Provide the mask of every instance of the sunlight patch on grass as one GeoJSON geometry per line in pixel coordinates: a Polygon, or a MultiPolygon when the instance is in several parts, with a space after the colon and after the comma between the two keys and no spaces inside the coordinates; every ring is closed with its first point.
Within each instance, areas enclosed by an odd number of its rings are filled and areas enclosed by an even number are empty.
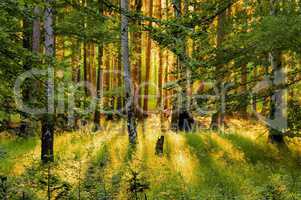
{"type": "Polygon", "coordinates": [[[213,140],[219,145],[221,149],[213,154],[212,156],[218,158],[216,159],[224,157],[225,155],[228,156],[231,161],[241,162],[241,163],[245,162],[245,157],[244,153],[236,148],[232,143],[225,139],[221,137],[217,134],[216,133],[212,133],[210,136],[212,140],[213,140]]]}
{"type": "Polygon", "coordinates": [[[195,176],[196,170],[197,169],[199,164],[196,157],[191,152],[187,145],[185,138],[182,134],[178,133],[178,134],[170,132],[169,131],[168,137],[167,137],[171,147],[170,153],[171,157],[171,162],[175,170],[180,173],[187,185],[188,184],[195,184],[197,181],[197,176],[195,176]]]}
{"type": "MultiPolygon", "coordinates": [[[[62,140],[65,147],[61,152],[61,147],[57,147],[57,156],[59,157],[56,163],[55,168],[56,172],[63,180],[73,184],[77,183],[78,179],[78,174],[85,174],[87,170],[89,161],[97,154],[97,151],[109,137],[105,135],[99,133],[95,135],[84,135],[86,136],[81,135],[71,136],[67,136],[67,141],[66,138],[62,140]]],[[[61,145],[60,141],[55,145],[61,145]]]]}

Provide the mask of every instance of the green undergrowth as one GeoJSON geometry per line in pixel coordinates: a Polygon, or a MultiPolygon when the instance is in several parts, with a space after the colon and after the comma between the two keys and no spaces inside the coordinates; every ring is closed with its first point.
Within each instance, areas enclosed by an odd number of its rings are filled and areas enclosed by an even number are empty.
{"type": "Polygon", "coordinates": [[[2,141],[0,141],[0,174],[9,174],[11,170],[12,170],[15,163],[18,162],[20,157],[24,157],[28,153],[35,148],[38,143],[38,139],[37,137],[23,138],[15,137],[17,138],[9,139],[2,139],[2,141]]]}
{"type": "Polygon", "coordinates": [[[196,175],[200,177],[198,190],[200,194],[198,198],[203,199],[246,199],[278,200],[301,199],[301,178],[300,165],[288,152],[277,152],[277,149],[267,143],[265,140],[259,139],[255,141],[238,134],[225,134],[213,137],[212,134],[186,134],[187,142],[193,152],[197,155],[200,165],[196,175]],[[225,150],[225,145],[229,145],[230,152],[225,150]],[[220,146],[218,141],[222,141],[224,146],[220,146]]]}

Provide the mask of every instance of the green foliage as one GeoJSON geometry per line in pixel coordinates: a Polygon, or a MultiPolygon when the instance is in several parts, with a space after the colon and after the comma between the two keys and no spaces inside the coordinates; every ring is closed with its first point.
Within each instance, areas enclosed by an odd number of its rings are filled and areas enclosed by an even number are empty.
{"type": "Polygon", "coordinates": [[[24,157],[30,155],[24,155],[34,149],[38,143],[38,138],[34,137],[35,138],[30,137],[32,138],[17,138],[10,140],[12,139],[3,139],[0,143],[1,154],[0,159],[0,174],[7,174],[12,170],[12,166],[18,162],[18,157],[22,156],[24,157]]]}
{"type": "Polygon", "coordinates": [[[301,129],[301,122],[300,124],[301,118],[301,106],[298,100],[297,100],[292,99],[288,101],[288,125],[289,131],[291,131],[295,133],[298,133],[301,129]]]}

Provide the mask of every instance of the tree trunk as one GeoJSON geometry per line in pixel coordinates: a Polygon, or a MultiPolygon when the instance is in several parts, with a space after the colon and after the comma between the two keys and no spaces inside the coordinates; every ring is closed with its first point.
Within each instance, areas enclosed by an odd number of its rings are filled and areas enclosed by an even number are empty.
{"type": "MultiPolygon", "coordinates": [[[[99,44],[98,49],[98,66],[96,82],[97,89],[96,94],[97,92],[97,100],[96,109],[94,115],[94,131],[96,131],[100,130],[101,126],[100,128],[100,100],[102,96],[102,75],[103,77],[102,68],[103,49],[103,44],[99,44]]],[[[103,14],[103,0],[100,0],[98,1],[99,5],[99,12],[102,16],[103,14]]]]}
{"type": "MultiPolygon", "coordinates": [[[[88,51],[87,53],[88,49],[88,46],[86,41],[84,41],[83,48],[83,66],[84,70],[83,68],[84,74],[83,72],[84,76],[84,82],[87,83],[88,81],[88,51]]],[[[88,91],[87,87],[85,87],[85,93],[87,97],[89,94],[89,89],[88,91]]]]}
{"type": "Polygon", "coordinates": [[[156,155],[160,155],[159,156],[163,155],[164,145],[164,136],[160,136],[157,141],[156,143],[155,150],[156,155]]]}
{"type": "MultiPolygon", "coordinates": [[[[148,110],[148,104],[149,86],[149,82],[151,70],[151,41],[152,43],[150,33],[148,33],[147,38],[146,55],[146,68],[144,92],[144,99],[143,110],[143,114],[147,116],[148,110]]],[[[148,11],[148,16],[151,17],[152,17],[153,11],[153,0],[149,0],[148,11]]],[[[148,26],[152,26],[152,22],[149,22],[148,26]]]]}
{"type": "MultiPolygon", "coordinates": [[[[74,85],[75,85],[80,82],[81,75],[80,70],[81,51],[81,42],[75,39],[73,40],[72,49],[72,56],[71,60],[72,66],[72,81],[74,85]]],[[[69,124],[71,128],[78,129],[79,127],[79,117],[78,113],[71,112],[75,115],[71,116],[68,117],[72,117],[68,119],[70,120],[69,124]]],[[[75,99],[76,107],[78,108],[80,107],[80,103],[79,100],[75,99]]],[[[72,107],[71,109],[73,109],[72,107]]]]}
{"type": "MultiPolygon", "coordinates": [[[[163,92],[162,88],[163,82],[163,63],[162,54],[162,50],[159,45],[158,60],[159,60],[158,79],[158,88],[159,92],[157,100],[157,108],[162,109],[162,100],[163,92]]],[[[161,9],[162,10],[161,4],[161,0],[157,0],[157,16],[160,20],[162,17],[161,9]]]]}
{"type": "Polygon", "coordinates": [[[107,45],[104,52],[105,56],[104,62],[105,66],[104,79],[104,91],[105,93],[103,102],[105,113],[106,111],[106,119],[108,120],[112,120],[112,114],[111,97],[111,76],[110,59],[111,59],[109,51],[110,49],[108,45],[107,45]]]}
{"type": "MultiPolygon", "coordinates": [[[[136,142],[137,135],[136,128],[136,122],[135,117],[133,112],[134,110],[134,106],[132,89],[130,64],[129,60],[129,56],[128,35],[128,17],[123,13],[122,12],[121,19],[121,48],[122,62],[124,69],[125,94],[126,102],[127,124],[128,132],[129,136],[129,140],[131,144],[135,144],[136,142]]],[[[121,9],[123,9],[126,13],[128,10],[128,0],[121,0],[121,9]]]]}
{"type": "Polygon", "coordinates": [[[241,87],[241,92],[243,95],[241,97],[241,102],[239,112],[240,110],[240,115],[244,118],[246,118],[248,116],[247,109],[248,103],[247,86],[247,74],[248,76],[247,66],[248,65],[244,64],[240,67],[242,67],[241,82],[242,86],[241,87]]]}
{"type": "MultiPolygon", "coordinates": [[[[215,130],[219,129],[223,127],[224,127],[224,108],[222,108],[222,96],[219,96],[219,101],[216,102],[217,106],[216,111],[217,112],[213,114],[211,119],[211,123],[210,127],[215,130]]],[[[225,35],[225,27],[226,15],[226,11],[223,11],[218,17],[217,31],[217,35],[216,44],[217,48],[221,48],[225,35]]],[[[223,66],[216,66],[216,75],[217,73],[216,82],[216,88],[217,86],[219,91],[221,94],[221,89],[222,83],[223,81],[221,77],[220,70],[221,68],[222,70],[223,66]]],[[[221,55],[217,55],[217,59],[222,59],[221,55]]]]}
{"type": "MultiPolygon", "coordinates": [[[[134,85],[134,92],[135,114],[138,118],[142,118],[142,114],[141,110],[142,106],[141,89],[139,88],[141,83],[141,65],[142,49],[141,45],[142,39],[141,24],[142,26],[140,19],[136,21],[135,25],[137,29],[132,35],[132,43],[134,47],[133,49],[134,53],[134,60],[132,74],[134,85]]],[[[135,2],[134,9],[136,13],[141,13],[142,7],[142,0],[135,0],[135,2]]]]}
{"type": "MultiPolygon", "coordinates": [[[[169,74],[169,52],[167,51],[164,53],[166,54],[165,57],[165,68],[164,79],[164,83],[166,83],[170,80],[168,80],[169,74]]],[[[164,112],[167,112],[167,110],[169,107],[169,97],[168,99],[169,92],[168,90],[164,90],[164,112]]],[[[165,117],[168,117],[167,113],[165,117]]]]}
{"type": "MultiPolygon", "coordinates": [[[[171,128],[171,130],[178,131],[191,131],[193,127],[194,123],[193,117],[192,116],[189,112],[189,107],[187,93],[187,89],[185,85],[180,85],[180,91],[179,93],[178,91],[172,104],[171,128]]],[[[186,71],[183,65],[184,58],[187,56],[186,48],[187,42],[185,36],[181,41],[181,48],[182,52],[181,54],[177,54],[176,62],[177,70],[177,79],[187,79],[186,75],[186,71]]],[[[173,0],[174,14],[176,18],[180,18],[182,14],[181,12],[182,10],[182,4],[181,0],[173,0]]],[[[179,35],[175,35],[176,38],[180,37],[179,35]]],[[[185,8],[189,8],[187,4],[185,8]]],[[[186,10],[185,10],[184,14],[188,11],[186,10]]]]}
{"type": "MultiPolygon", "coordinates": [[[[284,114],[285,105],[284,92],[282,89],[277,89],[272,92],[270,99],[270,119],[275,121],[270,124],[269,125],[269,141],[273,143],[282,144],[284,144],[283,132],[284,132],[286,128],[287,120],[284,114]]],[[[281,54],[280,50],[275,49],[270,52],[270,61],[272,69],[272,76],[273,86],[276,86],[281,84],[285,84],[284,70],[282,66],[281,59],[281,54]]],[[[276,1],[274,0],[270,0],[270,15],[272,16],[276,16],[276,1]]]]}
{"type": "Polygon", "coordinates": [[[40,42],[41,34],[40,25],[41,27],[40,19],[41,9],[39,7],[35,7],[34,10],[35,20],[34,18],[33,25],[33,34],[32,49],[33,53],[38,54],[40,50],[40,42]]]}
{"type": "MultiPolygon", "coordinates": [[[[257,99],[256,94],[253,94],[252,99],[252,105],[253,113],[257,113],[257,99]]],[[[253,74],[254,72],[254,80],[258,79],[257,78],[257,69],[255,66],[254,70],[253,74]]]]}
{"type": "MultiPolygon", "coordinates": [[[[120,88],[122,88],[122,72],[121,59],[121,55],[122,54],[118,53],[117,68],[118,66],[118,75],[117,80],[119,89],[120,88]]],[[[120,111],[120,114],[124,114],[122,113],[123,111],[123,102],[124,102],[122,94],[119,94],[117,100],[117,109],[119,113],[120,111]]]]}
{"type": "Polygon", "coordinates": [[[47,101],[46,105],[47,113],[43,115],[42,124],[42,128],[41,149],[41,160],[45,163],[54,161],[53,149],[54,137],[54,112],[52,103],[54,87],[53,78],[53,70],[54,48],[54,42],[53,19],[53,9],[51,4],[55,1],[51,0],[46,0],[47,6],[45,10],[45,20],[44,24],[45,32],[45,52],[46,58],[48,65],[48,79],[46,87],[46,97],[47,101]]]}
{"type": "MultiPolygon", "coordinates": [[[[23,21],[23,35],[22,33],[23,41],[23,48],[27,50],[28,52],[32,51],[32,42],[31,44],[32,36],[32,24],[28,16],[24,16],[23,21]]],[[[31,91],[32,83],[25,85],[23,91],[23,98],[24,102],[28,103],[30,101],[32,94],[31,96],[31,91]]],[[[24,60],[23,67],[24,71],[30,70],[32,66],[31,58],[28,56],[26,56],[24,60]]],[[[25,4],[25,9],[29,9],[27,4],[25,4]]],[[[30,81],[26,80],[29,82],[32,82],[30,81]]],[[[27,117],[26,114],[25,117],[27,117]]]]}

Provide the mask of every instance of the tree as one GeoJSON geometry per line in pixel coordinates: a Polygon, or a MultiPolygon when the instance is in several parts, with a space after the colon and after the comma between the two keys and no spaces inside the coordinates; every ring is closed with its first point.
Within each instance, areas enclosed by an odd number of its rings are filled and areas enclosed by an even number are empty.
{"type": "MultiPolygon", "coordinates": [[[[146,54],[146,72],[145,77],[144,94],[144,98],[143,109],[144,115],[147,115],[148,109],[148,102],[149,88],[149,84],[151,68],[151,49],[152,43],[150,34],[148,34],[147,37],[146,54]]],[[[151,17],[152,17],[153,13],[153,0],[149,0],[148,9],[148,16],[151,17]]],[[[152,22],[150,21],[149,20],[148,26],[150,27],[152,26],[152,22]]]]}
{"type": "MultiPolygon", "coordinates": [[[[158,88],[159,92],[157,102],[157,107],[160,109],[162,109],[162,101],[163,91],[162,87],[163,81],[163,58],[162,53],[163,55],[162,49],[159,47],[158,57],[159,61],[158,80],[158,88]]],[[[162,19],[162,11],[161,0],[157,0],[157,17],[160,19],[162,19]]]]}
{"type": "MultiPolygon", "coordinates": [[[[176,131],[180,130],[181,131],[191,131],[193,127],[194,121],[189,109],[189,103],[188,99],[187,90],[185,83],[181,83],[178,88],[179,90],[173,100],[172,110],[171,125],[172,130],[176,131]]],[[[185,67],[189,68],[189,66],[184,66],[187,65],[186,60],[188,58],[186,50],[187,39],[185,34],[181,36],[180,32],[176,31],[174,34],[174,38],[180,38],[182,39],[177,41],[176,56],[177,56],[176,61],[176,69],[177,79],[186,80],[190,81],[186,76],[186,69],[185,67]]],[[[180,19],[182,16],[182,0],[173,0],[174,14],[176,19],[180,19]]],[[[188,9],[188,5],[184,7],[188,9]]]]}
{"type": "MultiPolygon", "coordinates": [[[[142,38],[141,25],[142,25],[140,20],[136,20],[135,23],[135,27],[136,29],[132,35],[132,43],[134,47],[133,49],[134,53],[133,53],[135,58],[134,59],[132,74],[133,78],[134,86],[135,112],[136,116],[140,118],[142,117],[142,113],[140,109],[142,108],[142,98],[140,97],[141,93],[141,89],[139,87],[141,83],[142,75],[141,65],[142,59],[141,61],[142,53],[142,46],[141,48],[142,38]]],[[[136,13],[141,14],[142,4],[142,0],[135,0],[134,5],[134,9],[136,13]]]]}
{"type": "MultiPolygon", "coordinates": [[[[272,93],[270,99],[270,119],[275,120],[276,120],[275,123],[270,124],[269,133],[269,140],[272,142],[283,144],[284,143],[283,132],[285,131],[286,127],[285,125],[287,120],[284,114],[284,108],[285,104],[284,93],[283,89],[275,89],[272,93]]],[[[273,48],[269,55],[270,58],[270,62],[273,74],[271,74],[272,80],[272,86],[276,86],[281,84],[285,84],[284,70],[282,66],[281,57],[281,52],[278,48],[273,48]]],[[[276,7],[276,0],[270,0],[270,15],[272,16],[276,16],[277,12],[276,7]]]]}
{"type": "Polygon", "coordinates": [[[42,121],[42,126],[41,149],[41,160],[45,163],[54,161],[53,147],[54,141],[54,113],[52,102],[51,100],[55,97],[53,95],[54,86],[54,82],[52,74],[53,72],[54,47],[54,41],[53,18],[53,9],[52,5],[54,2],[54,0],[45,0],[46,6],[44,15],[45,43],[45,50],[46,60],[48,67],[48,77],[45,90],[46,103],[46,108],[47,112],[44,115],[42,121]]]}
{"type": "Polygon", "coordinates": [[[131,74],[129,58],[128,34],[128,18],[126,14],[128,11],[128,0],[121,0],[121,8],[123,11],[121,15],[121,49],[122,61],[124,72],[125,93],[127,120],[127,125],[129,137],[129,140],[131,144],[135,144],[136,142],[137,135],[136,128],[136,121],[134,113],[134,105],[132,89],[131,74]]]}
{"type": "Polygon", "coordinates": [[[32,51],[37,54],[39,53],[40,47],[40,40],[41,36],[40,25],[41,27],[40,18],[41,11],[40,7],[36,6],[34,9],[34,13],[35,17],[33,23],[33,31],[32,51]]]}
{"type": "MultiPolygon", "coordinates": [[[[210,125],[212,129],[218,129],[223,127],[224,125],[224,109],[221,100],[222,102],[222,97],[223,96],[219,95],[219,101],[215,104],[217,104],[216,111],[212,116],[211,121],[211,125],[210,125]]],[[[216,47],[218,49],[222,48],[222,44],[225,36],[226,11],[223,11],[218,17],[217,28],[216,47]]],[[[216,87],[218,87],[218,89],[221,93],[222,88],[222,84],[223,82],[222,77],[220,72],[223,67],[222,65],[218,65],[220,66],[216,66],[216,70],[215,70],[217,75],[216,78],[216,87]]],[[[222,55],[219,53],[217,56],[217,60],[222,59],[222,55]]]]}
{"type": "MultiPolygon", "coordinates": [[[[94,131],[96,131],[100,129],[100,109],[99,102],[102,96],[102,81],[103,77],[102,68],[103,48],[103,44],[102,43],[98,45],[98,63],[97,78],[96,85],[97,89],[96,94],[97,92],[97,97],[98,101],[96,107],[96,109],[94,115],[94,131]]],[[[103,0],[99,0],[99,11],[100,15],[103,15],[103,9],[104,11],[103,4],[103,0]]]]}

